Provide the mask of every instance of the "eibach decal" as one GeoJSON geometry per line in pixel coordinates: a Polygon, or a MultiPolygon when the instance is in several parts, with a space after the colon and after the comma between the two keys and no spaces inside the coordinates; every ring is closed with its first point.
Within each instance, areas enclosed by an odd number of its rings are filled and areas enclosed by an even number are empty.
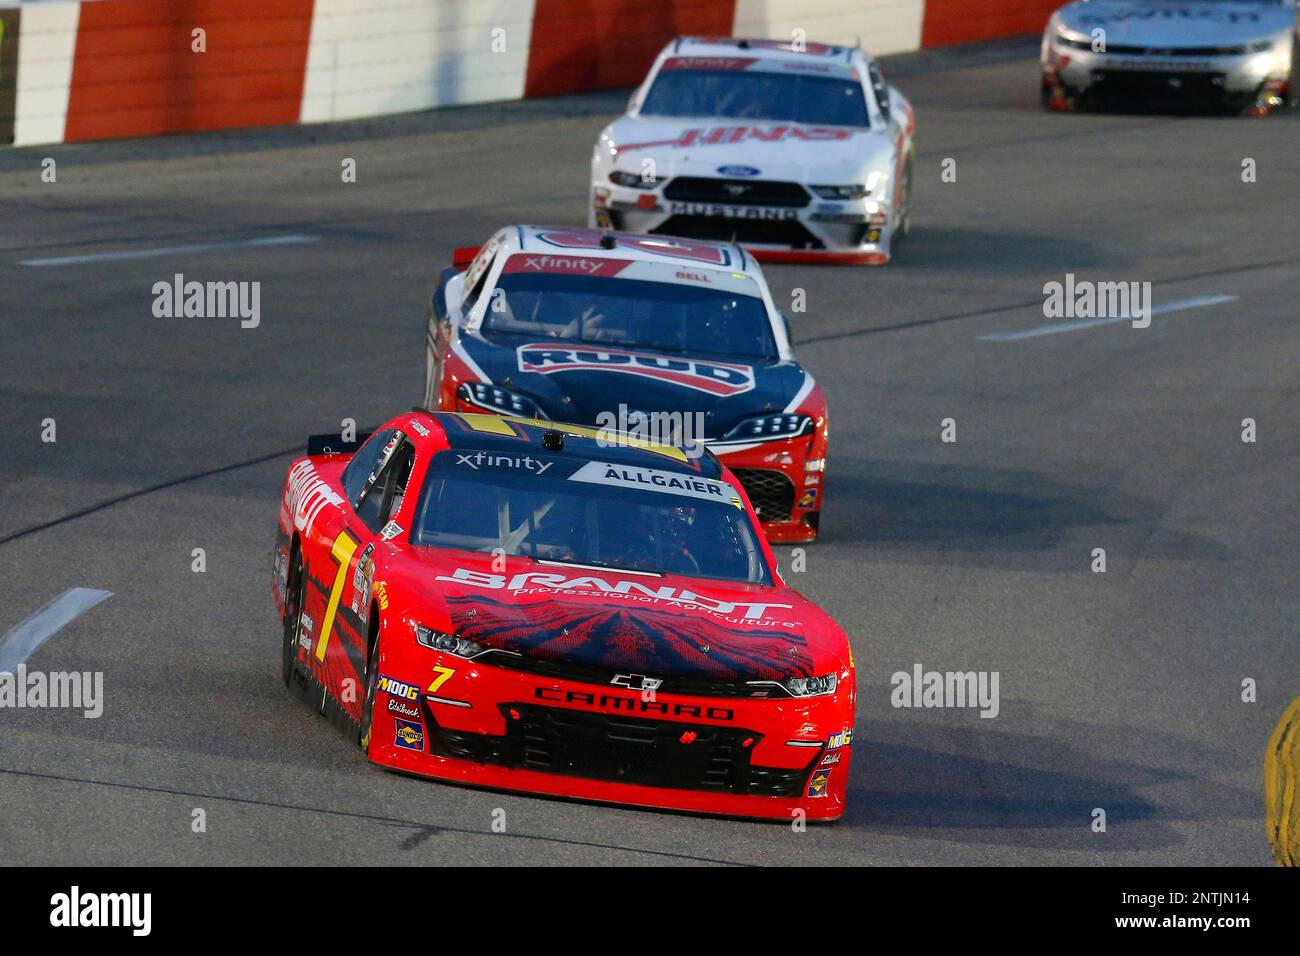
{"type": "Polygon", "coordinates": [[[532,343],[517,348],[518,369],[522,372],[546,375],[576,371],[627,374],[658,380],[720,397],[729,397],[747,392],[755,388],[755,375],[751,366],[737,364],[669,357],[661,355],[591,347],[560,347],[545,343],[532,343]]]}

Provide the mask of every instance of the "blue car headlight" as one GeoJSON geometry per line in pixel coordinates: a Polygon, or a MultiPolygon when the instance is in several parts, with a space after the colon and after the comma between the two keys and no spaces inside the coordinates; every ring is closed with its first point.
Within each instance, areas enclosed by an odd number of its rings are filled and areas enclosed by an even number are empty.
{"type": "Polygon", "coordinates": [[[463,382],[458,389],[458,396],[472,404],[499,414],[544,419],[548,418],[534,400],[526,396],[490,383],[476,382],[463,382]]]}
{"type": "Polygon", "coordinates": [[[789,413],[777,413],[746,418],[729,430],[723,437],[724,441],[785,439],[795,437],[811,432],[813,428],[813,420],[808,415],[789,413]]]}

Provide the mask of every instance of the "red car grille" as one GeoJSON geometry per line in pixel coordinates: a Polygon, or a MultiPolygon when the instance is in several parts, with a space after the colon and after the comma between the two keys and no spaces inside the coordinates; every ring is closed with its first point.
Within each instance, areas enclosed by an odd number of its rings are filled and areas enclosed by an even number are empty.
{"type": "Polygon", "coordinates": [[[444,756],[519,769],[644,786],[774,797],[798,797],[815,763],[793,770],[752,766],[749,755],[763,735],[745,729],[610,715],[521,703],[499,705],[507,726],[506,735],[497,737],[438,728],[428,710],[431,751],[444,756]]]}
{"type": "Polygon", "coordinates": [[[766,522],[790,521],[795,497],[795,486],[783,472],[767,469],[739,469],[732,469],[746,492],[760,520],[766,522]]]}

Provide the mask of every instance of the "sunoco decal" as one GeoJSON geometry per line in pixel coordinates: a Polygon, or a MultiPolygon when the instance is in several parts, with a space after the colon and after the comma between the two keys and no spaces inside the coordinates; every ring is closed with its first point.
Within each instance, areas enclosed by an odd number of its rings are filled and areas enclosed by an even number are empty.
{"type": "Polygon", "coordinates": [[[557,347],[551,344],[537,343],[520,346],[517,351],[519,371],[546,375],[574,371],[596,371],[635,375],[666,382],[721,397],[728,397],[752,390],[756,384],[752,367],[738,364],[676,358],[612,349],[557,347]]]}

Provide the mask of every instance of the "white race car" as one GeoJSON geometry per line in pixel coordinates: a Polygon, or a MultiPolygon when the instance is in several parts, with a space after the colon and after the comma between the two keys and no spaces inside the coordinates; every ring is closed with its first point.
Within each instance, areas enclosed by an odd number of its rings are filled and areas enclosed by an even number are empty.
{"type": "Polygon", "coordinates": [[[1261,116],[1296,101],[1300,76],[1300,53],[1296,0],[1079,0],[1053,12],[1042,39],[1042,101],[1047,108],[1060,111],[1089,106],[1217,106],[1261,116]]]}
{"type": "Polygon", "coordinates": [[[888,263],[893,243],[909,232],[914,122],[913,108],[862,49],[808,43],[797,49],[786,41],[685,38],[670,43],[658,56],[642,85],[632,95],[626,114],[602,131],[593,154],[589,222],[592,227],[741,243],[758,258],[769,261],[888,263]]]}

